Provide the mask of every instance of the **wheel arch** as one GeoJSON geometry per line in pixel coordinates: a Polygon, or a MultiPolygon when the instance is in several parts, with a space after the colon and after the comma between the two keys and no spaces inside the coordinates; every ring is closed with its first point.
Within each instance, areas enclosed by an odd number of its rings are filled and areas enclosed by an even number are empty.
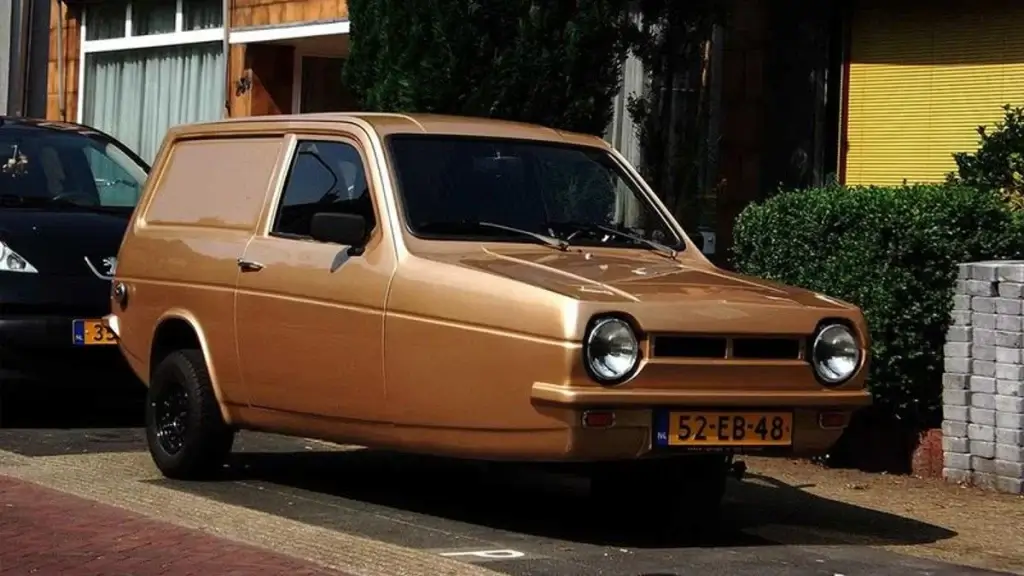
{"type": "Polygon", "coordinates": [[[188,311],[177,309],[165,312],[157,321],[150,347],[148,376],[151,378],[153,372],[163,359],[172,352],[183,349],[198,349],[203,357],[220,411],[226,423],[231,423],[231,414],[227,409],[217,375],[217,368],[212,362],[207,338],[198,320],[188,311]]]}

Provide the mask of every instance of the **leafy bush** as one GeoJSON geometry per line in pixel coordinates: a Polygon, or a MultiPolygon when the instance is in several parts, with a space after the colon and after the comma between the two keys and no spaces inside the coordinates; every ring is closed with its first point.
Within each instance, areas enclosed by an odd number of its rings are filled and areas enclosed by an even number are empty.
{"type": "Polygon", "coordinates": [[[979,147],[974,153],[957,153],[953,155],[958,168],[956,173],[948,175],[950,182],[999,191],[1015,210],[1024,210],[1024,108],[1016,108],[1006,105],[1004,118],[990,130],[985,126],[980,126],[978,130],[980,141],[979,147]]]}
{"type": "Polygon", "coordinates": [[[996,193],[952,184],[893,187],[846,188],[836,185],[811,190],[783,192],[766,201],[748,206],[735,223],[734,261],[741,272],[818,291],[860,306],[866,316],[872,341],[872,362],[868,381],[877,405],[916,426],[935,426],[941,417],[942,349],[949,321],[959,262],[1014,257],[1022,252],[1022,225],[996,193]]]}

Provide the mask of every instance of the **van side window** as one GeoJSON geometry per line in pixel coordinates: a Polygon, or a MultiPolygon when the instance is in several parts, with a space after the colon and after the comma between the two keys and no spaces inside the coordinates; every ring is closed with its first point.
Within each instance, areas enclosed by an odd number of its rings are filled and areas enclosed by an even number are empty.
{"type": "Polygon", "coordinates": [[[310,141],[299,141],[287,178],[271,231],[273,235],[300,237],[310,237],[312,215],[320,212],[343,213],[363,216],[366,220],[368,233],[375,227],[375,215],[362,159],[357,149],[352,145],[335,141],[310,141]]]}

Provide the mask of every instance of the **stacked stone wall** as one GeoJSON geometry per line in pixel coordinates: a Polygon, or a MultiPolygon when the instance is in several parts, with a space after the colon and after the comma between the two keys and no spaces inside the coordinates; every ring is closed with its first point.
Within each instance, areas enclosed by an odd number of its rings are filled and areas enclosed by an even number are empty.
{"type": "Polygon", "coordinates": [[[943,477],[950,481],[968,483],[981,487],[1016,494],[1024,494],[1024,261],[999,261],[961,264],[954,300],[951,325],[948,331],[944,351],[942,444],[943,448],[943,477]]]}

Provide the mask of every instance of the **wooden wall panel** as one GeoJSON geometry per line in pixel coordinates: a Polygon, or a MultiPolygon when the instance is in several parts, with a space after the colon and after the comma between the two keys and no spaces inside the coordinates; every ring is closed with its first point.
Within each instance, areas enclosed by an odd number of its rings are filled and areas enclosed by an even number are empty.
{"type": "Polygon", "coordinates": [[[265,115],[286,114],[291,112],[293,91],[293,74],[295,50],[291,45],[254,44],[247,47],[246,60],[247,67],[251,72],[250,115],[265,115]]]}
{"type": "Polygon", "coordinates": [[[246,67],[246,61],[247,45],[231,45],[228,62],[231,84],[228,91],[228,112],[230,117],[250,116],[252,88],[239,89],[239,81],[251,81],[250,74],[246,67]]]}
{"type": "Polygon", "coordinates": [[[348,19],[347,0],[233,0],[231,19],[231,26],[236,28],[241,27],[264,26],[348,19]]]}
{"type": "Polygon", "coordinates": [[[46,118],[52,120],[78,121],[77,110],[80,44],[79,10],[53,0],[49,0],[51,7],[50,11],[47,83],[47,101],[46,118]],[[64,109],[62,114],[60,103],[59,74],[63,68],[64,86],[64,109]],[[63,35],[61,51],[58,51],[58,19],[62,19],[63,35]],[[59,65],[63,58],[63,66],[59,65]]]}

